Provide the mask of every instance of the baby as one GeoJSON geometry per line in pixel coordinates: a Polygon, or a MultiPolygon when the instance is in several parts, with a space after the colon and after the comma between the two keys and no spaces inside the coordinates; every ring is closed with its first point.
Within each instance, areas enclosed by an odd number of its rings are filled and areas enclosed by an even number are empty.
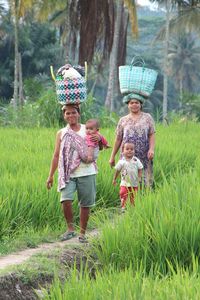
{"type": "Polygon", "coordinates": [[[99,149],[99,142],[93,142],[91,139],[92,134],[98,134],[100,138],[100,143],[101,147],[106,149],[111,147],[108,144],[107,140],[99,133],[99,126],[100,128],[99,121],[96,119],[90,119],[86,122],[85,126],[86,130],[86,143],[88,146],[88,162],[96,160],[98,155],[99,149]]]}

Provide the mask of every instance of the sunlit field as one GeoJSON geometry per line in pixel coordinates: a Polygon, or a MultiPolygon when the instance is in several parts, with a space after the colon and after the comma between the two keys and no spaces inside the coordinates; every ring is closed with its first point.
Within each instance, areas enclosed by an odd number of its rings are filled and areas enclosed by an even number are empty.
{"type": "MultiPolygon", "coordinates": [[[[200,229],[200,161],[199,157],[200,125],[196,123],[174,123],[167,127],[158,124],[156,130],[156,149],[154,165],[155,185],[154,190],[138,194],[135,207],[129,207],[123,217],[119,215],[118,209],[120,205],[117,187],[111,185],[114,170],[110,168],[108,162],[111,150],[103,150],[100,154],[98,160],[99,173],[97,177],[97,205],[92,214],[88,226],[98,227],[101,232],[100,236],[92,241],[91,250],[97,256],[102,272],[98,274],[95,281],[90,279],[87,274],[83,274],[78,282],[74,271],[70,280],[63,289],[62,296],[69,291],[69,299],[75,299],[84,286],[83,299],[197,299],[199,277],[200,229]],[[121,282],[116,286],[115,281],[121,282]]],[[[52,190],[48,192],[45,185],[53,152],[56,129],[2,129],[0,131],[1,142],[0,147],[1,159],[0,180],[0,252],[5,254],[8,250],[6,245],[22,236],[28,236],[26,246],[32,243],[31,234],[39,234],[41,238],[40,242],[51,236],[57,237],[61,233],[65,226],[57,191],[57,175],[52,190]]],[[[56,282],[46,299],[62,299],[60,283],[56,282]]],[[[101,130],[112,146],[114,139],[114,128],[101,130]]],[[[78,207],[76,201],[74,206],[77,222],[78,218],[78,207]]]]}

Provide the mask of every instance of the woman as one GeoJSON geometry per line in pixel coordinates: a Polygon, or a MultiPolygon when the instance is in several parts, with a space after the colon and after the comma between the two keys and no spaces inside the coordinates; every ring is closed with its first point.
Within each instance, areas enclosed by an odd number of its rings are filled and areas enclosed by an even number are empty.
{"type": "MultiPolygon", "coordinates": [[[[49,176],[47,180],[47,188],[49,189],[52,187],[54,174],[58,166],[59,181],[58,179],[58,187],[61,194],[61,201],[65,218],[67,223],[68,228],[66,232],[61,236],[61,240],[68,240],[75,236],[75,232],[73,222],[72,202],[74,197],[74,194],[77,190],[80,209],[80,231],[79,242],[86,242],[85,234],[89,217],[90,207],[95,206],[96,188],[96,175],[97,171],[94,163],[85,163],[79,160],[79,162],[74,169],[69,169],[73,163],[77,160],[82,150],[81,148],[86,134],[85,125],[79,123],[80,113],[78,105],[65,105],[63,108],[64,118],[68,125],[64,128],[58,131],[56,137],[55,148],[50,168],[49,176]],[[76,145],[75,152],[74,149],[74,145],[76,145]],[[72,147],[74,151],[70,151],[72,147]],[[68,164],[66,167],[66,161],[68,164]]],[[[99,139],[98,135],[93,135],[93,141],[98,141],[99,139]]]]}
{"type": "Polygon", "coordinates": [[[126,116],[121,118],[118,123],[116,131],[116,138],[111,156],[109,162],[112,168],[115,164],[115,157],[118,151],[122,144],[126,142],[132,142],[135,146],[135,156],[139,158],[142,163],[144,167],[144,173],[143,177],[145,186],[152,186],[153,180],[153,162],[155,142],[155,127],[153,119],[150,114],[142,112],[142,107],[144,100],[142,96],[132,93],[124,97],[123,102],[128,104],[129,114],[126,116]]]}

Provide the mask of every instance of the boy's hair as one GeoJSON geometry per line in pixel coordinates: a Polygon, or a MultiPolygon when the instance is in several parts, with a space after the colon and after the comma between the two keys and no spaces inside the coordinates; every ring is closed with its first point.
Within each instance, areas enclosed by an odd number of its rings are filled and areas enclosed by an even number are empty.
{"type": "Polygon", "coordinates": [[[100,127],[100,123],[98,119],[90,119],[86,121],[86,125],[88,123],[93,123],[96,128],[99,129],[100,127]]]}
{"type": "Polygon", "coordinates": [[[124,150],[124,146],[127,144],[132,144],[134,148],[135,151],[135,146],[133,142],[125,141],[122,145],[122,153],[124,150]]]}

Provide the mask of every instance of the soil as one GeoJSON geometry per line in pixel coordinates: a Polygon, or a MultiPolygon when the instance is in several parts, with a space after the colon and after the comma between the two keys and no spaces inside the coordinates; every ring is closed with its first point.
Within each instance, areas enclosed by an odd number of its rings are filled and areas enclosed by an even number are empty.
{"type": "MultiPolygon", "coordinates": [[[[95,277],[95,270],[93,261],[88,261],[88,258],[85,254],[85,248],[90,246],[87,244],[83,245],[78,242],[77,237],[75,237],[67,241],[51,243],[52,244],[41,244],[38,248],[34,249],[29,249],[10,255],[0,258],[0,269],[2,270],[6,268],[12,269],[13,266],[19,265],[25,262],[32,256],[38,253],[46,252],[47,249],[49,254],[50,253],[49,257],[51,257],[51,252],[57,249],[61,249],[60,255],[59,257],[61,269],[59,274],[61,279],[65,280],[66,268],[66,266],[69,268],[74,268],[74,264],[76,264],[77,271],[78,270],[82,269],[80,268],[81,264],[83,270],[87,261],[87,268],[88,266],[91,277],[95,277]],[[69,245],[71,249],[66,249],[67,245],[69,245]],[[65,272],[62,272],[62,267],[65,271],[65,272]]],[[[48,288],[53,280],[53,275],[40,274],[33,280],[26,282],[19,277],[16,272],[11,272],[4,275],[0,276],[0,300],[34,300],[39,299],[39,295],[42,299],[42,292],[41,287],[48,288]]],[[[92,236],[96,236],[98,231],[94,230],[89,234],[92,236]]]]}

